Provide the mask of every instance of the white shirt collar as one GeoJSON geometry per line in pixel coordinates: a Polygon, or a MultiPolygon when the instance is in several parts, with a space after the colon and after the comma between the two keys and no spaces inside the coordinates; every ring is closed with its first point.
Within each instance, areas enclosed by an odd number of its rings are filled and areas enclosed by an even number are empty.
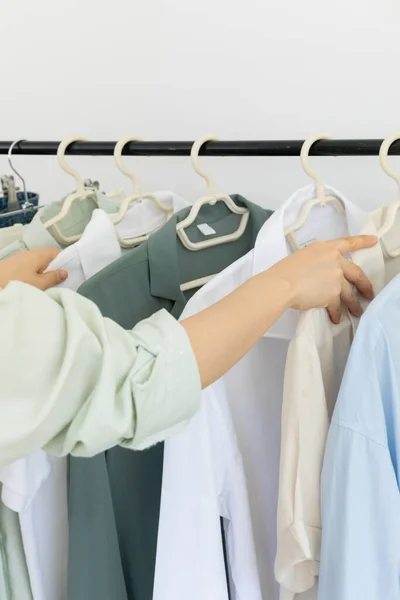
{"type": "Polygon", "coordinates": [[[105,212],[99,209],[94,209],[91,220],[85,229],[80,240],[63,250],[52,262],[49,266],[48,270],[58,269],[63,268],[69,271],[69,278],[60,286],[75,290],[85,281],[121,256],[121,249],[114,225],[113,225],[105,212]]]}
{"type": "MultiPolygon", "coordinates": [[[[260,231],[256,241],[254,250],[253,275],[262,272],[290,254],[284,232],[286,228],[293,224],[297,219],[306,202],[315,198],[316,189],[314,185],[310,185],[296,191],[266,222],[260,231]]],[[[329,186],[325,186],[326,194],[335,196],[343,203],[346,213],[348,235],[355,235],[364,231],[368,226],[370,219],[369,215],[347,199],[340,192],[329,186]]],[[[312,210],[307,220],[312,221],[314,215],[312,210]]],[[[327,205],[326,210],[335,211],[333,207],[327,205]]]]}
{"type": "Polygon", "coordinates": [[[85,280],[88,279],[121,256],[121,249],[116,232],[115,228],[105,212],[99,209],[95,209],[90,222],[87,226],[81,238],[76,245],[83,271],[85,276],[85,280]]]}
{"type": "MultiPolygon", "coordinates": [[[[135,203],[127,212],[122,222],[116,225],[116,227],[121,238],[126,239],[140,237],[149,234],[164,225],[168,217],[168,213],[161,211],[153,201],[149,199],[144,199],[143,201],[135,203]]],[[[154,194],[159,201],[167,208],[171,209],[174,213],[189,206],[189,202],[169,191],[161,191],[154,194]]]]}
{"type": "MultiPolygon", "coordinates": [[[[294,223],[306,202],[314,198],[316,193],[315,186],[311,185],[300,189],[268,219],[258,234],[253,254],[253,265],[252,274],[255,275],[270,268],[277,262],[288,256],[290,252],[284,232],[287,227],[294,223]]],[[[347,225],[347,235],[369,234],[376,235],[376,228],[370,215],[351,202],[342,194],[330,186],[325,186],[326,194],[335,196],[342,202],[345,209],[345,225],[347,225]]],[[[367,250],[352,253],[351,257],[354,262],[363,268],[367,276],[371,279],[376,293],[380,291],[384,284],[384,267],[382,251],[379,245],[367,250]]],[[[294,310],[288,310],[282,316],[270,329],[265,335],[285,339],[292,339],[299,319],[299,312],[294,310]]],[[[332,212],[336,210],[328,204],[324,210],[332,212]]],[[[313,212],[312,210],[307,220],[312,224],[313,212]]],[[[317,225],[314,233],[319,234],[317,225]]],[[[332,237],[337,237],[334,233],[332,237]]]]}

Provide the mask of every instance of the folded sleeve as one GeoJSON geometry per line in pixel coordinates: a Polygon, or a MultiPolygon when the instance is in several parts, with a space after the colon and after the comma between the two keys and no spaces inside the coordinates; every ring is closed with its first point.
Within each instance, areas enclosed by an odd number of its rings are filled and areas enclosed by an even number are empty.
{"type": "Polygon", "coordinates": [[[281,600],[294,600],[297,594],[305,592],[314,587],[319,570],[321,534],[320,497],[320,477],[329,423],[326,395],[319,352],[314,340],[304,336],[297,336],[290,342],[285,370],[282,416],[281,450],[277,521],[277,554],[275,564],[275,576],[281,587],[281,600]]]}
{"type": "Polygon", "coordinates": [[[388,449],[365,436],[346,427],[332,424],[329,434],[322,477],[322,496],[323,528],[318,600],[386,600],[400,598],[400,566],[399,562],[400,538],[400,512],[399,493],[395,474],[388,449]]]}
{"type": "Polygon", "coordinates": [[[23,283],[13,282],[0,291],[0,326],[2,334],[0,348],[0,464],[6,464],[42,448],[56,455],[91,456],[119,444],[131,449],[141,449],[163,440],[182,428],[199,407],[201,385],[196,360],[184,328],[164,310],[141,322],[129,332],[103,316],[92,302],[68,290],[54,290],[44,293],[23,283]]]}

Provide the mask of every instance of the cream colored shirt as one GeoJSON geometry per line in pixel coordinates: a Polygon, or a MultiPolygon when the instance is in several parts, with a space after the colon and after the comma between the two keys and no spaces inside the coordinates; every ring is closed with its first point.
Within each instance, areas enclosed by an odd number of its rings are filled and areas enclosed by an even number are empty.
{"type": "Polygon", "coordinates": [[[200,380],[196,361],[185,331],[165,310],[138,324],[132,331],[126,331],[110,320],[102,317],[96,306],[86,299],[68,290],[52,290],[44,293],[23,283],[11,282],[0,293],[0,328],[2,335],[0,362],[4,367],[0,382],[0,464],[6,464],[42,448],[58,456],[69,454],[90,456],[118,444],[131,449],[143,449],[181,430],[200,405],[200,380]]]}
{"type": "MultiPolygon", "coordinates": [[[[325,310],[316,309],[302,314],[294,337],[290,343],[286,361],[282,413],[282,434],[278,510],[278,546],[276,564],[276,576],[281,585],[281,600],[316,600],[318,596],[318,579],[322,530],[320,508],[320,478],[329,426],[358,320],[343,311],[341,323],[337,326],[331,323],[325,310]]],[[[389,259],[378,245],[373,248],[352,254],[352,260],[362,268],[371,281],[376,295],[400,270],[400,258],[389,259]]],[[[354,233],[376,234],[384,216],[384,209],[378,209],[362,226],[362,219],[356,218],[361,227],[352,229],[354,233]]],[[[399,219],[385,238],[389,246],[398,247],[400,224],[399,219]]]]}

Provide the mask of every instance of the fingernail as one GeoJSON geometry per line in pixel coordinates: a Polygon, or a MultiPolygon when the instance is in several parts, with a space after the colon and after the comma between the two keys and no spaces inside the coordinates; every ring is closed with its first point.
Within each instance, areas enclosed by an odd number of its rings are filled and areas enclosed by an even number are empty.
{"type": "Polygon", "coordinates": [[[66,280],[68,276],[68,272],[65,270],[61,269],[60,271],[59,269],[59,276],[61,281],[65,281],[66,280]]]}

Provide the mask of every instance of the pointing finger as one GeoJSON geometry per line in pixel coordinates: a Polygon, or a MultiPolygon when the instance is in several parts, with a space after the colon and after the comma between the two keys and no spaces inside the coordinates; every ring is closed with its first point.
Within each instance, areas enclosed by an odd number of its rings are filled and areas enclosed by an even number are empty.
{"type": "Polygon", "coordinates": [[[369,248],[375,246],[379,239],[375,236],[369,235],[359,235],[355,236],[340,238],[336,240],[332,240],[335,246],[343,255],[357,250],[369,248]]]}

